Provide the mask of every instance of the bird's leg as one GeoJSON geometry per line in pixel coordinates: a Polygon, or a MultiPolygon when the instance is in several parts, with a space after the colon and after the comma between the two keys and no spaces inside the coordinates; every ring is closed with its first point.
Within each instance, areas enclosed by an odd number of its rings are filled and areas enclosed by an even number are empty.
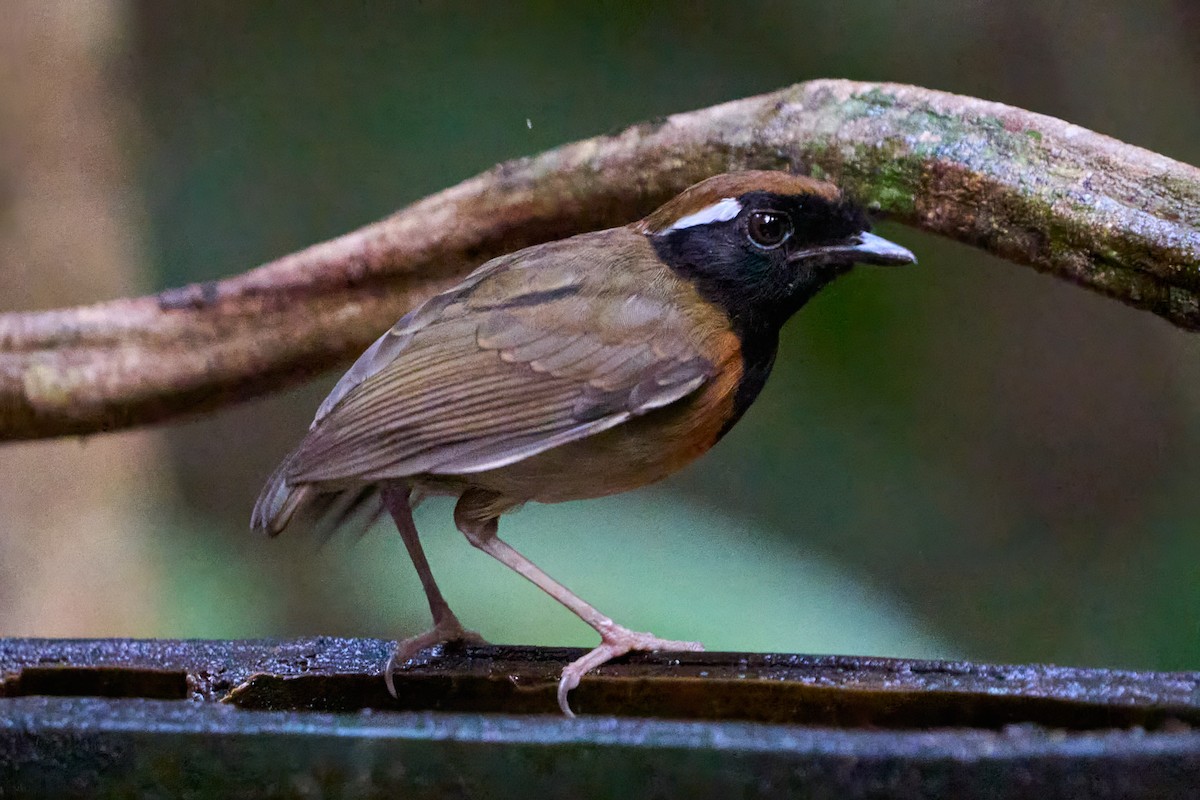
{"type": "Polygon", "coordinates": [[[392,674],[406,662],[427,647],[452,641],[460,641],[477,644],[486,644],[485,640],[476,632],[465,629],[449,606],[436,583],[420,542],[412,515],[409,487],[402,487],[383,489],[382,495],[385,506],[393,519],[414,565],[427,598],[433,619],[433,627],[425,632],[398,642],[396,647],[385,668],[385,682],[389,692],[393,697],[397,696],[392,674]]]}
{"type": "Polygon", "coordinates": [[[459,529],[475,547],[489,554],[527,579],[574,613],[602,636],[600,645],[564,668],[558,687],[557,697],[559,705],[565,716],[574,717],[568,702],[569,691],[578,686],[583,675],[609,661],[631,651],[700,651],[704,649],[701,643],[661,639],[649,633],[633,631],[618,624],[569,590],[497,536],[498,524],[495,515],[485,519],[473,518],[471,505],[484,505],[487,499],[479,496],[484,493],[469,491],[463,495],[455,509],[455,522],[459,529]]]}

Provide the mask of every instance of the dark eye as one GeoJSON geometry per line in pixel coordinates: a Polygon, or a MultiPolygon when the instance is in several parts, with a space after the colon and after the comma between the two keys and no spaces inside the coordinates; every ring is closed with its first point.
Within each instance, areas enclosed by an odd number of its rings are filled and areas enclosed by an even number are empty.
{"type": "Polygon", "coordinates": [[[751,241],[757,246],[769,249],[777,247],[787,240],[793,230],[791,222],[787,215],[772,211],[753,211],[748,218],[747,232],[751,241]]]}

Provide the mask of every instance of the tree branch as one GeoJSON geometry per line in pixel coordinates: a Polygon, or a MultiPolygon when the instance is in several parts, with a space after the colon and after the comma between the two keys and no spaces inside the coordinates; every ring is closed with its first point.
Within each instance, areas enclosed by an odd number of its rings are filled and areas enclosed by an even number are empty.
{"type": "Polygon", "coordinates": [[[469,269],[493,256],[541,241],[631,221],[700,178],[743,167],[785,169],[822,176],[890,217],[1076,282],[1193,330],[1200,329],[1200,170],[1049,117],[994,103],[910,86],[818,81],[656,121],[506,163],[347,235],[222,281],[72,309],[0,315],[0,439],[37,438],[124,428],[218,407],[296,383],[355,355],[404,311],[462,277],[469,269]]]}

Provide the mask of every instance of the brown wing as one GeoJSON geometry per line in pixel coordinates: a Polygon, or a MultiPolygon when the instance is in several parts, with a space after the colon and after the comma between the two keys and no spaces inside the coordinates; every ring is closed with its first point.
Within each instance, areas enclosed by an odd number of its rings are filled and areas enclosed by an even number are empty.
{"type": "Polygon", "coordinates": [[[339,383],[322,406],[307,437],[288,461],[285,478],[289,484],[382,480],[420,474],[468,473],[496,468],[611,427],[630,418],[678,400],[699,388],[712,375],[712,366],[691,344],[685,317],[669,282],[628,271],[627,265],[644,256],[645,238],[621,228],[524,251],[521,259],[495,260],[471,276],[465,283],[414,311],[372,346],[339,383]]]}

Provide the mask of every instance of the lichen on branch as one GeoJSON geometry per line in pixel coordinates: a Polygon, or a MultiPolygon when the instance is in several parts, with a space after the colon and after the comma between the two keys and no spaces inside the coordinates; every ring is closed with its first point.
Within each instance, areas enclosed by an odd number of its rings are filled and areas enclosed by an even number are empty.
{"type": "Polygon", "coordinates": [[[825,80],[674,116],[503,164],[359,230],[224,280],[78,308],[0,315],[0,439],[27,439],[125,428],[213,409],[294,384],[354,356],[408,308],[447,287],[489,257],[528,245],[636,219],[684,188],[714,173],[737,169],[787,169],[829,179],[858,199],[899,222],[942,235],[1104,293],[1191,330],[1200,330],[1200,170],[1056,119],[1004,105],[910,86],[825,80]]]}

